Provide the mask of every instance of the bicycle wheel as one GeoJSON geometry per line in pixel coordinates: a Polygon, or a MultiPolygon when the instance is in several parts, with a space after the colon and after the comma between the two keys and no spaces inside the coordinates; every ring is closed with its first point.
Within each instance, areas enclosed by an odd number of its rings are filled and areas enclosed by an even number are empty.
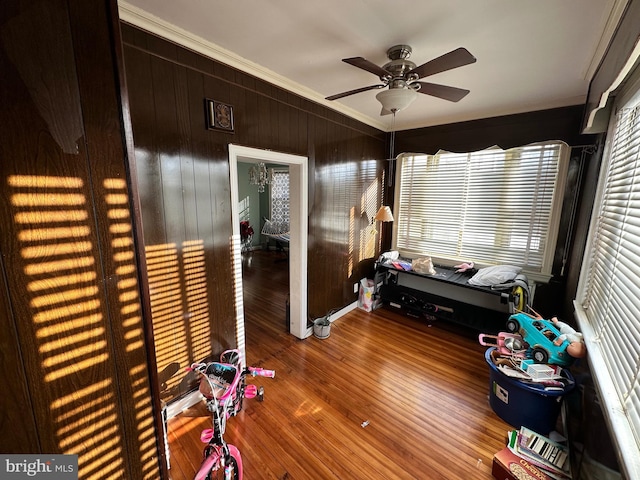
{"type": "Polygon", "coordinates": [[[225,476],[225,469],[222,465],[222,456],[219,448],[213,449],[205,458],[194,479],[195,480],[242,480],[242,462],[239,450],[234,445],[228,445],[229,451],[229,457],[227,461],[229,471],[229,475],[228,479],[225,476]]]}

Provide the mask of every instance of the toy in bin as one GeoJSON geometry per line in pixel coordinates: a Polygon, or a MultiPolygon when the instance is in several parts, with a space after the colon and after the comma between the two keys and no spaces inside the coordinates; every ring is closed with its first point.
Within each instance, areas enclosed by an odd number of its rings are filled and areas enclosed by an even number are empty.
{"type": "Polygon", "coordinates": [[[484,334],[479,334],[479,343],[484,346],[495,347],[498,353],[502,355],[511,355],[520,358],[526,358],[526,354],[528,346],[524,341],[521,335],[512,333],[503,332],[499,332],[497,336],[484,334]]]}
{"type": "Polygon", "coordinates": [[[550,320],[543,319],[540,315],[532,316],[523,312],[519,312],[510,316],[507,322],[507,330],[512,333],[519,333],[523,339],[530,347],[530,352],[527,356],[531,358],[537,363],[545,363],[563,366],[568,366],[572,364],[575,358],[582,358],[587,354],[581,335],[572,328],[555,317],[550,320]]]}

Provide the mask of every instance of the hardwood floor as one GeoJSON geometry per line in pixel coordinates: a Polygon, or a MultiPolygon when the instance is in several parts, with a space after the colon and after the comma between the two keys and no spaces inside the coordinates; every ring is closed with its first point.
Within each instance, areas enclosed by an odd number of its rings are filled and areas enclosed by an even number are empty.
{"type": "MultiPolygon", "coordinates": [[[[265,388],[265,402],[249,399],[238,416],[229,419],[225,438],[241,450],[246,479],[491,479],[492,456],[503,447],[509,426],[495,415],[488,403],[489,370],[484,359],[484,351],[473,332],[458,331],[437,322],[432,326],[384,308],[368,313],[357,309],[334,321],[328,338],[298,340],[285,332],[285,307],[288,279],[286,262],[274,262],[278,253],[256,251],[245,256],[243,267],[247,357],[250,364],[276,370],[276,378],[249,380],[265,388]]],[[[201,459],[200,430],[210,427],[210,418],[201,404],[182,413],[169,422],[172,480],[192,479],[201,459]]]]}

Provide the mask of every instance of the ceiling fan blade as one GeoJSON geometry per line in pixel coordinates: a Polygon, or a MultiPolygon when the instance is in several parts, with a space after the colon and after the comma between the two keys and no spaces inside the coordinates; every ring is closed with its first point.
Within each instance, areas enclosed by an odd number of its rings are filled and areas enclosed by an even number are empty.
{"type": "Polygon", "coordinates": [[[392,77],[391,73],[379,66],[369,61],[362,57],[355,57],[351,58],[347,58],[342,60],[344,62],[362,69],[374,74],[380,77],[392,77]]]}
{"type": "Polygon", "coordinates": [[[457,102],[466,96],[471,91],[464,89],[425,82],[414,82],[411,84],[418,84],[421,86],[418,92],[424,94],[441,98],[453,102],[457,102]]]}
{"type": "Polygon", "coordinates": [[[355,94],[375,89],[380,89],[386,86],[383,84],[376,84],[378,85],[373,85],[352,90],[333,95],[325,98],[327,100],[334,100],[355,94]]]}
{"type": "Polygon", "coordinates": [[[467,50],[461,47],[421,65],[410,71],[407,75],[416,74],[421,78],[466,65],[471,64],[476,62],[476,58],[467,50]]]}

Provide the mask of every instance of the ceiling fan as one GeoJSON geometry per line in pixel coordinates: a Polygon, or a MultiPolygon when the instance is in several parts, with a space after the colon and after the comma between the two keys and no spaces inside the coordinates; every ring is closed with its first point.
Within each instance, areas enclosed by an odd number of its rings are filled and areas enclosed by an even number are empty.
{"type": "Polygon", "coordinates": [[[457,102],[468,94],[469,90],[443,85],[419,81],[422,78],[476,62],[476,58],[465,48],[459,48],[418,66],[408,59],[412,52],[412,48],[408,45],[396,45],[387,50],[387,56],[390,61],[381,67],[361,57],[346,58],[341,61],[372,73],[378,76],[382,83],[356,89],[326,97],[330,101],[366,91],[388,87],[388,89],[375,95],[383,106],[381,115],[395,113],[408,106],[415,98],[417,92],[453,102],[457,102]]]}

